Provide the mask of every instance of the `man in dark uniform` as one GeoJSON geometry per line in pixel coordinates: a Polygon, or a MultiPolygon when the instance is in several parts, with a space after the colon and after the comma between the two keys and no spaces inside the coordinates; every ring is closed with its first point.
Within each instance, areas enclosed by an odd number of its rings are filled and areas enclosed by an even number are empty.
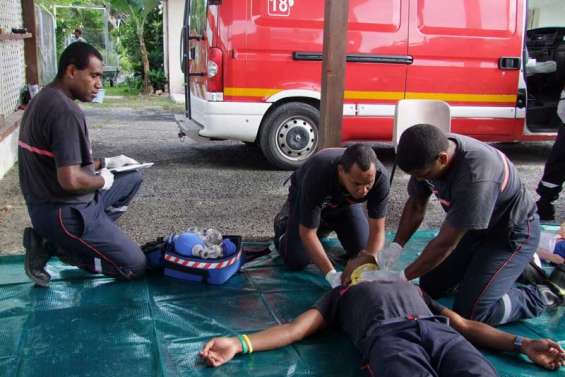
{"type": "Polygon", "coordinates": [[[210,366],[217,367],[230,361],[236,354],[275,349],[297,342],[328,326],[338,327],[347,334],[361,353],[369,376],[443,376],[447,377],[466,376],[497,376],[495,369],[472,344],[504,352],[518,352],[527,355],[530,360],[547,369],[558,370],[565,364],[565,353],[557,343],[549,339],[533,340],[499,331],[483,323],[467,320],[432,300],[416,286],[406,281],[386,283],[370,281],[363,281],[350,287],[338,287],[324,295],[314,306],[289,323],[276,326],[253,334],[236,337],[213,338],[204,345],[200,355],[210,366]]]}
{"type": "Polygon", "coordinates": [[[514,166],[502,152],[486,144],[469,137],[452,134],[447,135],[434,126],[422,124],[408,128],[401,136],[397,151],[398,166],[411,176],[408,186],[409,198],[405,205],[394,242],[380,253],[397,255],[422,222],[430,196],[434,194],[446,212],[446,217],[437,236],[429,242],[417,259],[402,272],[379,271],[382,281],[414,279],[420,277],[421,288],[434,299],[455,292],[454,310],[466,318],[496,325],[539,315],[546,307],[559,305],[563,300],[558,291],[544,285],[516,286],[516,281],[530,261],[537,248],[540,235],[540,225],[534,202],[523,185],[514,166]]]}
{"type": "Polygon", "coordinates": [[[557,200],[562,189],[563,182],[565,181],[565,90],[563,90],[558,104],[557,111],[554,118],[554,122],[558,124],[558,133],[550,154],[546,162],[542,178],[537,187],[537,193],[541,196],[537,202],[538,212],[540,216],[541,220],[551,221],[555,220],[555,209],[552,203],[557,200]]]}
{"type": "Polygon", "coordinates": [[[294,270],[300,270],[310,263],[317,265],[332,287],[341,284],[341,274],[336,272],[318,237],[317,232],[320,227],[326,230],[335,230],[340,241],[346,251],[348,257],[356,257],[361,250],[365,254],[375,254],[384,244],[384,223],[389,190],[389,179],[385,168],[377,159],[375,152],[368,145],[356,144],[346,148],[331,148],[320,151],[292,174],[288,198],[280,213],[275,217],[275,244],[287,267],[294,270]],[[361,205],[367,201],[368,220],[361,205]]]}
{"type": "Polygon", "coordinates": [[[93,159],[91,145],[84,115],[75,100],[90,102],[102,86],[103,63],[101,54],[91,45],[81,42],[76,42],[68,46],[61,55],[57,76],[54,81],[39,92],[30,103],[23,116],[19,140],[19,165],[20,183],[33,226],[24,230],[25,270],[29,277],[39,286],[47,286],[51,277],[44,268],[51,256],[56,255],[64,261],[94,273],[100,273],[125,279],[130,279],[143,275],[145,268],[145,257],[138,245],[128,238],[114,222],[124,212],[143,181],[138,172],[125,173],[114,176],[108,169],[138,162],[124,155],[103,159],[93,159]]]}

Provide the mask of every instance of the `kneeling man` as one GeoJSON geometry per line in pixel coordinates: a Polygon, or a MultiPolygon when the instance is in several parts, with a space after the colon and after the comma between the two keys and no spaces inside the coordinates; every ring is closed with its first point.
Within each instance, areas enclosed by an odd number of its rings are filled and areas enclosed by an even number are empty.
{"type": "Polygon", "coordinates": [[[123,213],[141,185],[142,177],[137,171],[114,176],[108,169],[138,162],[124,155],[105,159],[93,159],[84,113],[74,101],[91,102],[102,87],[103,62],[101,54],[92,46],[83,42],[77,42],[68,46],[62,53],[56,78],[33,98],[23,116],[19,140],[19,167],[20,183],[33,226],[24,230],[25,269],[28,276],[39,286],[47,286],[51,277],[44,268],[51,256],[57,255],[63,261],[94,273],[100,273],[124,279],[131,279],[142,275],[145,270],[145,256],[137,244],[128,238],[114,222],[123,213]]]}

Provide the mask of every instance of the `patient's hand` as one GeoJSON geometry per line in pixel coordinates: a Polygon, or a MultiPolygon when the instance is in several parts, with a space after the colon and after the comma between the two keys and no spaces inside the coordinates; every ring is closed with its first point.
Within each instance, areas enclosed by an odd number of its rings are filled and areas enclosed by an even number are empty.
{"type": "Polygon", "coordinates": [[[239,352],[241,352],[241,344],[237,338],[220,337],[209,340],[200,353],[200,357],[210,366],[217,367],[228,362],[239,352]]]}
{"type": "Polygon", "coordinates": [[[547,339],[539,339],[535,340],[529,340],[524,342],[522,346],[522,350],[529,358],[531,360],[537,364],[547,369],[556,370],[565,365],[565,351],[554,341],[547,339]]]}

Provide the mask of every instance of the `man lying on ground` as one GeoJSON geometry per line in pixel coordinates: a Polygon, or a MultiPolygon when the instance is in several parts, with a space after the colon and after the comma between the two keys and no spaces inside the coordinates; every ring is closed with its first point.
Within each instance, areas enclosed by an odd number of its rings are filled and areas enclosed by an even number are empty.
{"type": "Polygon", "coordinates": [[[437,376],[497,376],[496,370],[473,345],[504,352],[521,352],[535,363],[549,370],[557,370],[565,364],[565,351],[554,341],[547,339],[530,339],[509,334],[482,323],[465,319],[453,311],[444,307],[422,292],[419,287],[408,282],[388,282],[362,281],[357,284],[346,287],[337,287],[323,296],[314,306],[289,323],[272,327],[256,333],[234,337],[221,337],[210,339],[199,354],[211,366],[217,367],[231,360],[236,354],[275,349],[301,340],[328,326],[337,325],[349,336],[360,351],[370,375],[379,376],[412,376],[416,375],[437,376]]]}

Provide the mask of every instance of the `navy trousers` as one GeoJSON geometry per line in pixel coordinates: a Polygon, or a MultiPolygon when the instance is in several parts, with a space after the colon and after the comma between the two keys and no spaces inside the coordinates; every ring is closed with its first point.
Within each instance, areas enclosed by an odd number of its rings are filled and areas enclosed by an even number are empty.
{"type": "Polygon", "coordinates": [[[565,181],[565,124],[560,124],[558,129],[558,133],[545,165],[542,178],[537,187],[537,192],[540,196],[540,200],[550,203],[557,200],[562,189],[563,182],[565,181]]]}
{"type": "Polygon", "coordinates": [[[456,291],[455,295],[454,310],[466,318],[496,325],[540,315],[545,307],[540,292],[535,285],[517,286],[516,281],[532,258],[538,246],[540,234],[539,218],[537,214],[519,226],[514,226],[510,232],[471,231],[466,234],[452,253],[435,269],[420,278],[420,287],[433,298],[445,296],[456,291]]]}
{"type": "Polygon", "coordinates": [[[469,343],[463,336],[446,324],[430,320],[407,320],[402,322],[384,326],[377,329],[372,346],[368,354],[369,362],[366,368],[369,376],[374,377],[384,376],[391,377],[439,377],[484,377],[497,376],[495,369],[474,346],[469,343]]]}
{"type": "MultiPolygon", "coordinates": [[[[331,230],[335,231],[340,242],[344,248],[348,257],[352,257],[358,254],[360,250],[366,248],[369,235],[369,228],[368,221],[364,213],[363,204],[356,204],[339,208],[326,208],[322,210],[320,230],[331,230]]],[[[291,200],[289,195],[289,213],[286,231],[279,242],[279,252],[286,266],[293,270],[300,270],[305,268],[311,261],[303,244],[299,234],[299,200],[291,200]]]]}
{"type": "Polygon", "coordinates": [[[28,209],[35,231],[50,242],[56,245],[56,254],[64,261],[92,273],[102,273],[106,275],[124,279],[132,279],[144,274],[146,261],[145,257],[139,246],[127,237],[125,233],[114,223],[127,209],[128,205],[138,190],[142,182],[142,176],[137,172],[129,172],[116,175],[114,183],[109,190],[97,191],[94,200],[88,203],[71,205],[65,204],[54,204],[28,205],[28,209]]]}

